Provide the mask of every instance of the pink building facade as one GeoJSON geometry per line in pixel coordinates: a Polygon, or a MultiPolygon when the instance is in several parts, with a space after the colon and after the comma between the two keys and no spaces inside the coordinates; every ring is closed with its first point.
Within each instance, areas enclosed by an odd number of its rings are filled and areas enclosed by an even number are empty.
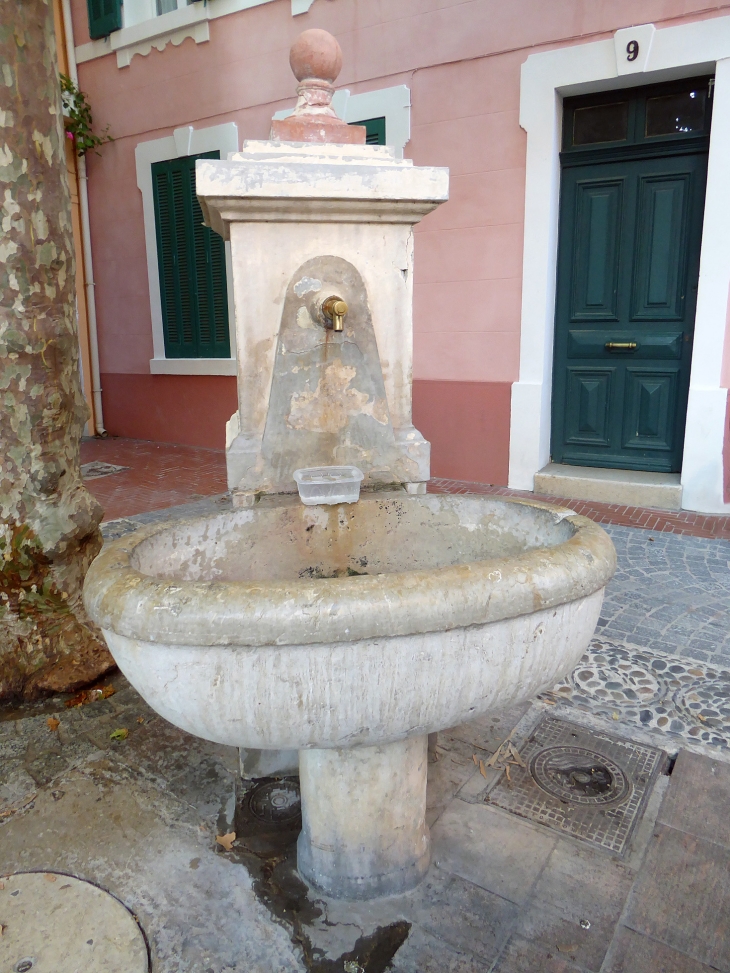
{"type": "MultiPolygon", "coordinates": [[[[533,490],[536,475],[555,459],[557,421],[568,465],[631,469],[680,484],[683,508],[730,513],[727,390],[730,383],[730,179],[730,4],[707,5],[696,0],[517,0],[509,5],[483,0],[202,0],[187,5],[181,0],[90,0],[92,12],[117,11],[120,27],[92,41],[86,0],[73,0],[65,6],[71,17],[80,88],[88,94],[98,128],[109,124],[115,141],[88,158],[90,216],[104,427],[114,435],[222,449],[226,421],[236,409],[236,353],[232,330],[228,357],[170,355],[160,263],[159,202],[153,182],[161,164],[203,153],[236,151],[246,139],[267,139],[273,114],[293,107],[293,79],[288,66],[288,47],[303,29],[320,26],[336,35],[345,54],[337,109],[348,122],[381,121],[385,141],[416,164],[450,167],[450,200],[417,225],[415,241],[414,423],[432,443],[432,475],[533,490]],[[704,158],[693,196],[679,196],[684,170],[654,191],[645,305],[619,321],[620,288],[639,293],[641,270],[610,269],[610,188],[636,169],[638,193],[654,178],[636,167],[657,156],[704,158]],[[556,332],[556,297],[580,288],[559,266],[570,214],[561,203],[561,183],[574,160],[603,167],[604,189],[590,197],[596,214],[606,202],[609,223],[588,226],[590,247],[608,246],[599,270],[586,270],[584,311],[568,308],[564,333],[556,332]],[[563,128],[571,102],[592,110],[627,103],[630,120],[649,110],[646,98],[694,98],[698,91],[709,107],[702,120],[657,130],[656,152],[647,126],[625,147],[620,133],[583,142],[575,122],[573,146],[563,128]],[[648,320],[659,321],[664,343],[649,367],[640,347],[636,361],[603,352],[648,320]],[[564,349],[597,326],[599,352],[581,363],[564,349]],[[605,382],[625,382],[622,403],[612,406],[605,382]],[[671,430],[661,425],[668,408],[674,418],[671,430]],[[613,421],[618,451],[607,445],[613,421]],[[655,444],[674,435],[673,451],[655,444]],[[674,290],[662,307],[661,285],[674,290]]],[[[572,263],[578,266],[582,245],[574,234],[572,263]]],[[[620,259],[641,268],[640,250],[620,259]]],[[[644,218],[641,200],[635,204],[636,227],[644,218]]]]}

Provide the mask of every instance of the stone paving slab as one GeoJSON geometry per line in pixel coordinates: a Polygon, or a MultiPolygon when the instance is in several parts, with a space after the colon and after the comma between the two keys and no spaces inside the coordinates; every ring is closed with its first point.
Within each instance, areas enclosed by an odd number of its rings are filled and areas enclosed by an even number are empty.
{"type": "Polygon", "coordinates": [[[665,945],[624,927],[618,931],[610,954],[601,973],[716,973],[715,969],[665,945]]]}
{"type": "Polygon", "coordinates": [[[518,934],[531,942],[543,945],[548,951],[565,958],[587,970],[599,972],[635,878],[635,873],[629,866],[606,855],[559,842],[553,851],[536,885],[518,926],[518,934]]]}
{"type": "Polygon", "coordinates": [[[644,865],[632,893],[629,909],[622,922],[630,928],[716,969],[726,971],[730,966],[730,849],[662,825],[657,825],[654,839],[650,845],[644,865]]]}
{"type": "Polygon", "coordinates": [[[546,829],[535,827],[514,816],[488,806],[471,804],[456,800],[445,811],[432,830],[432,857],[436,865],[517,904],[523,904],[529,897],[535,884],[557,843],[557,836],[546,829]]]}
{"type": "MultiPolygon", "coordinates": [[[[730,764],[722,763],[701,755],[680,751],[672,775],[672,786],[665,797],[658,816],[659,823],[730,848],[730,764]]],[[[730,913],[726,918],[730,926],[730,913]]]]}
{"type": "Polygon", "coordinates": [[[411,928],[408,938],[398,951],[388,969],[394,973],[484,973],[492,964],[485,965],[483,958],[459,949],[455,949],[436,937],[429,934],[414,924],[411,928]]]}
{"type": "Polygon", "coordinates": [[[509,942],[505,950],[491,969],[490,973],[587,973],[584,969],[571,962],[552,947],[547,947],[543,944],[515,936],[509,942]]]}

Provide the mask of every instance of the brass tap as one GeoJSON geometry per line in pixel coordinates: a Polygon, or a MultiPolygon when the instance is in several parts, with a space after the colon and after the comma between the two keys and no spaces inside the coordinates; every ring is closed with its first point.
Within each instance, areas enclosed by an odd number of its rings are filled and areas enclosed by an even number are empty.
{"type": "Polygon", "coordinates": [[[331,296],[325,300],[322,306],[322,310],[326,317],[332,320],[333,324],[333,330],[336,332],[342,332],[344,315],[348,312],[348,307],[345,301],[336,296],[331,296]]]}

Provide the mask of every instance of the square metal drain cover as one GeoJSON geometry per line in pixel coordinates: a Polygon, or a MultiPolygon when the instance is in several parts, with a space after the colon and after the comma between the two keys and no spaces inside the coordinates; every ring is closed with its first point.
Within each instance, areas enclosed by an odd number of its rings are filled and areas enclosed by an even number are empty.
{"type": "Polygon", "coordinates": [[[625,853],[631,834],[642,813],[655,780],[666,760],[666,753],[659,749],[625,740],[560,719],[544,717],[519,752],[526,766],[510,765],[510,780],[505,774],[489,795],[490,803],[516,814],[620,855],[625,853]]]}

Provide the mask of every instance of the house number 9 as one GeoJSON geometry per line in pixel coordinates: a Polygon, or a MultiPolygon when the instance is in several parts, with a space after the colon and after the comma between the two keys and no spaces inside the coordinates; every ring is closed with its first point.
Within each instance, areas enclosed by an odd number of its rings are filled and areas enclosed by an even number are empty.
{"type": "Polygon", "coordinates": [[[635,40],[631,40],[627,45],[626,49],[627,53],[627,61],[632,62],[636,60],[638,56],[639,52],[639,43],[635,40]]]}

